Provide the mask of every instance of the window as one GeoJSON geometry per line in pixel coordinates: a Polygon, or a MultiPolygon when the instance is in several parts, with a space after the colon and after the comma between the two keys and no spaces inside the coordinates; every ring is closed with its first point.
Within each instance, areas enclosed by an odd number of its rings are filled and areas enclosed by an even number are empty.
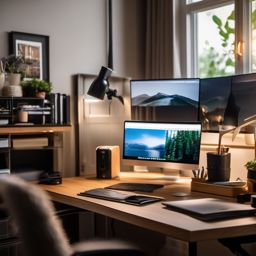
{"type": "Polygon", "coordinates": [[[252,72],[256,72],[256,0],[252,0],[254,1],[251,1],[251,23],[251,44],[252,48],[251,53],[251,60],[252,60],[251,64],[251,68],[252,72]]]}
{"type": "Polygon", "coordinates": [[[205,0],[198,1],[192,0],[187,0],[186,11],[188,24],[189,37],[187,41],[188,57],[188,69],[191,76],[200,77],[208,77],[221,76],[241,73],[256,72],[256,0],[233,0],[221,0],[217,1],[205,0]]]}

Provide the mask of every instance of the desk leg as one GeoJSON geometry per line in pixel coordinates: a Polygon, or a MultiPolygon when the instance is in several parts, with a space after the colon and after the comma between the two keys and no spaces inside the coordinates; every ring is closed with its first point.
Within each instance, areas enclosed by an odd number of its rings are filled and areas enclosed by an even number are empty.
{"type": "Polygon", "coordinates": [[[188,245],[188,256],[197,256],[197,243],[195,242],[189,242],[188,245]]]}

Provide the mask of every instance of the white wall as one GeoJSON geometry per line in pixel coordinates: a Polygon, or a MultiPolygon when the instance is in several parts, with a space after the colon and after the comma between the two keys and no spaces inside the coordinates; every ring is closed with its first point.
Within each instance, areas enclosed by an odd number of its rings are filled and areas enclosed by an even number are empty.
{"type": "MultiPolygon", "coordinates": [[[[8,55],[8,31],[16,31],[46,35],[50,35],[50,79],[54,87],[53,91],[71,94],[72,90],[72,75],[79,73],[97,73],[101,65],[106,65],[106,2],[101,0],[35,0],[1,0],[0,17],[0,57],[8,55]]],[[[74,172],[74,132],[65,136],[65,148],[67,153],[63,153],[69,157],[64,157],[63,170],[65,175],[72,175],[74,172]]]]}
{"type": "MultiPolygon", "coordinates": [[[[53,91],[71,94],[73,85],[72,76],[79,73],[93,74],[97,74],[102,65],[107,65],[107,9],[106,0],[0,0],[0,57],[8,56],[8,32],[15,31],[46,35],[50,35],[50,79],[54,87],[53,91]]],[[[114,63],[115,75],[133,77],[142,77],[143,73],[143,66],[140,60],[142,54],[140,41],[143,37],[138,26],[138,17],[141,6],[134,0],[129,1],[113,1],[113,15],[114,29],[113,33],[114,41],[114,63]]],[[[65,135],[65,147],[63,167],[65,176],[73,175],[75,170],[74,128],[70,134],[65,135]]]]}
{"type": "Polygon", "coordinates": [[[71,87],[71,74],[88,72],[91,73],[97,73],[100,66],[106,63],[106,16],[105,1],[99,0],[73,0],[75,1],[64,0],[1,0],[0,17],[0,56],[5,56],[8,52],[7,41],[7,32],[12,31],[16,31],[46,35],[50,35],[50,77],[54,87],[54,91],[59,92],[70,93],[71,87]]]}

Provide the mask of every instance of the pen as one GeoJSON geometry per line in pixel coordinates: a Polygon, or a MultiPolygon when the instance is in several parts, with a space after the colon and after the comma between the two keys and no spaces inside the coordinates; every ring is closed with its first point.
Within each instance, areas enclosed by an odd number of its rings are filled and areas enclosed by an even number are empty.
{"type": "Polygon", "coordinates": [[[197,175],[196,170],[192,170],[194,177],[195,178],[197,178],[197,175]]]}
{"type": "Polygon", "coordinates": [[[200,173],[200,178],[203,179],[204,177],[204,167],[202,167],[201,174],[200,173]]]}

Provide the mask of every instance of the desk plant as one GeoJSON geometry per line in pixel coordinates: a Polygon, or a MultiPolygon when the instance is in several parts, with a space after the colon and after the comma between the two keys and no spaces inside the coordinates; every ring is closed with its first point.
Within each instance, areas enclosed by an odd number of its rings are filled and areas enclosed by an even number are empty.
{"type": "Polygon", "coordinates": [[[29,96],[34,97],[34,96],[42,98],[44,98],[46,94],[50,93],[52,90],[52,83],[44,80],[35,79],[31,79],[33,80],[26,80],[21,83],[24,96],[29,96]]]}
{"type": "Polygon", "coordinates": [[[19,85],[22,77],[23,77],[25,72],[26,66],[24,58],[22,55],[11,55],[6,58],[2,58],[5,63],[5,70],[7,74],[8,80],[10,85],[19,85]]]}

